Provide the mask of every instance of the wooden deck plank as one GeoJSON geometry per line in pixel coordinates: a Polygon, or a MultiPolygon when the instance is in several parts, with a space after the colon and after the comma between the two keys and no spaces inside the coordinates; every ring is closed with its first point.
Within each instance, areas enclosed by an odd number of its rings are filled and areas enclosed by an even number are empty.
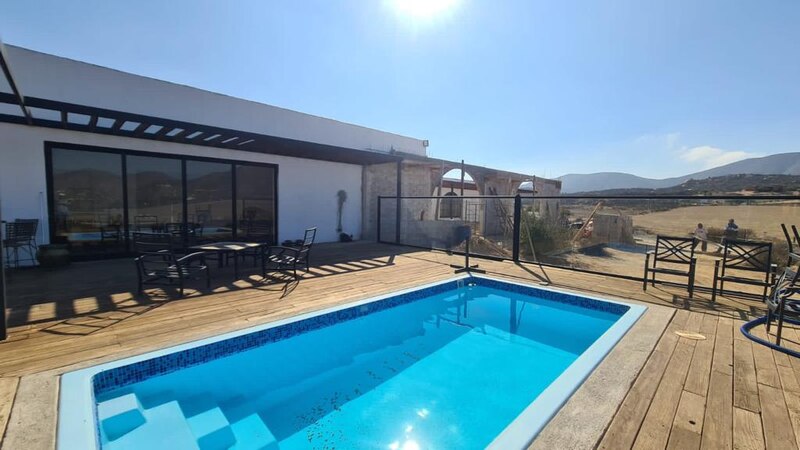
{"type": "Polygon", "coordinates": [[[759,414],[745,409],[734,407],[733,414],[733,421],[734,449],[739,450],[760,450],[765,449],[764,439],[761,420],[759,414]]]}
{"type": "Polygon", "coordinates": [[[734,338],[733,349],[734,347],[734,362],[733,385],[734,393],[733,400],[736,407],[749,410],[756,413],[760,412],[760,407],[758,395],[757,378],[752,346],[750,340],[734,338]]]}
{"type": "Polygon", "coordinates": [[[726,318],[720,318],[717,328],[712,365],[710,376],[706,408],[702,433],[702,448],[710,450],[721,449],[725,450],[733,448],[732,424],[733,404],[733,324],[731,320],[726,318]]]}
{"type": "Polygon", "coordinates": [[[672,356],[678,341],[678,337],[674,332],[682,328],[685,324],[689,315],[688,311],[678,310],[638,377],[602,439],[599,446],[600,449],[607,449],[630,448],[633,444],[650,405],[654,394],[660,383],[666,368],[672,356]]]}
{"type": "Polygon", "coordinates": [[[716,330],[719,317],[714,315],[704,315],[700,333],[707,339],[697,341],[684,388],[685,390],[705,397],[707,393],[710,374],[713,358],[714,345],[716,337],[716,330]]]}
{"type": "MultiPolygon", "coordinates": [[[[752,344],[758,384],[759,383],[765,384],[776,388],[780,388],[781,384],[772,350],[766,346],[756,343],[752,344]]],[[[750,331],[756,336],[763,339],[767,337],[763,327],[757,327],[750,331]]]]}
{"type": "Polygon", "coordinates": [[[695,347],[693,341],[680,337],[674,352],[664,372],[663,376],[634,443],[633,449],[641,449],[664,448],[668,441],[671,425],[673,423],[683,387],[695,347]]]}
{"type": "Polygon", "coordinates": [[[766,449],[785,449],[794,447],[797,443],[783,393],[780,389],[764,384],[758,384],[761,401],[762,417],[762,423],[765,439],[766,449]]]}
{"type": "Polygon", "coordinates": [[[671,429],[667,449],[684,450],[699,449],[701,444],[701,433],[703,425],[705,406],[706,401],[705,397],[685,390],[681,393],[681,397],[671,429]]]}

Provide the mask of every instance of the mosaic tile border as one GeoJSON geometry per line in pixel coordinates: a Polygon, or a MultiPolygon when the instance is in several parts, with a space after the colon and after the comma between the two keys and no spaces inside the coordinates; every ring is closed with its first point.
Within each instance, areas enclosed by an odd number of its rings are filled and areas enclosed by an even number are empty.
{"type": "Polygon", "coordinates": [[[506,291],[532,296],[585,308],[607,312],[621,316],[630,308],[622,304],[583,297],[567,293],[499,281],[493,279],[480,277],[469,277],[453,280],[391,297],[270,328],[172,353],[100,372],[92,378],[95,396],[101,395],[116,389],[143,381],[154,376],[162,375],[244,351],[310,331],[323,328],[411,302],[433,295],[456,289],[462,283],[469,283],[506,291]]]}

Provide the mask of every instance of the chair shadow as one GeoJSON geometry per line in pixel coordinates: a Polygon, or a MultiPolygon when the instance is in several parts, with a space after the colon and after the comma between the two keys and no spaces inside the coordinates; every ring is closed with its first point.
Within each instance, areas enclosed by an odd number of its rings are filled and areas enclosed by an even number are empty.
{"type": "Polygon", "coordinates": [[[262,277],[260,265],[240,267],[240,277],[234,281],[233,267],[212,268],[212,288],[204,288],[205,280],[194,280],[187,282],[184,297],[179,296],[177,285],[153,286],[140,294],[135,292],[136,276],[130,259],[115,259],[74,264],[59,270],[32,268],[12,273],[8,280],[8,328],[32,326],[41,326],[40,330],[46,333],[60,335],[89,335],[145,313],[168,303],[190,301],[203,297],[250,289],[280,293],[280,300],[290,296],[302,282],[345,274],[368,271],[393,266],[397,255],[419,250],[393,246],[355,245],[357,251],[367,246],[367,250],[342,253],[320,251],[318,256],[312,255],[310,271],[299,271],[296,280],[292,275],[270,272],[262,277]]]}

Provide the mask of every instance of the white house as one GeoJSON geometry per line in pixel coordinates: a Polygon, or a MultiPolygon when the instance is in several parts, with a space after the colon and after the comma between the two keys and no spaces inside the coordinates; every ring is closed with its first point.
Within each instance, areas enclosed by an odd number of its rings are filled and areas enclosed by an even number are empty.
{"type": "MultiPolygon", "coordinates": [[[[306,227],[317,226],[319,242],[338,240],[340,230],[357,238],[375,238],[376,196],[400,194],[431,195],[438,176],[455,164],[426,157],[427,141],[353,125],[8,45],[1,48],[4,77],[0,78],[0,214],[4,220],[39,219],[38,242],[69,241],[73,257],[102,257],[129,252],[129,234],[137,230],[194,233],[213,240],[251,238],[273,242],[299,238],[306,227]],[[339,223],[337,192],[347,192],[339,223]]],[[[475,183],[509,195],[527,176],[481,168],[475,183]]]]}

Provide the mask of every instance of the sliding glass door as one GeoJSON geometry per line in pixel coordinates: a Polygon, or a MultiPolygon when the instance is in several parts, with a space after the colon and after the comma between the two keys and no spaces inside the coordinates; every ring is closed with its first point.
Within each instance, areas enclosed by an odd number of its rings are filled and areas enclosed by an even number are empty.
{"type": "Polygon", "coordinates": [[[51,163],[51,231],[55,242],[70,242],[73,252],[90,255],[106,255],[117,254],[125,251],[124,226],[124,208],[122,158],[120,154],[56,148],[52,150],[51,163]]]}
{"type": "Polygon", "coordinates": [[[187,218],[189,237],[198,242],[223,241],[233,239],[233,169],[231,164],[225,163],[198,161],[187,161],[186,168],[187,203],[188,213],[187,218]]]}
{"type": "Polygon", "coordinates": [[[275,243],[275,221],[276,217],[275,210],[276,199],[275,192],[275,172],[273,168],[260,166],[236,165],[236,210],[238,214],[238,236],[251,241],[275,243]]]}
{"type": "Polygon", "coordinates": [[[204,242],[236,240],[275,243],[277,235],[276,190],[277,167],[272,165],[108,149],[102,149],[64,144],[51,144],[47,146],[49,212],[51,223],[51,240],[70,243],[72,255],[78,259],[123,254],[129,252],[131,232],[160,232],[171,233],[188,246],[204,242]]]}
{"type": "Polygon", "coordinates": [[[127,156],[127,187],[129,218],[129,231],[134,232],[163,232],[182,228],[183,202],[182,163],[177,159],[143,156],[127,156]]]}

